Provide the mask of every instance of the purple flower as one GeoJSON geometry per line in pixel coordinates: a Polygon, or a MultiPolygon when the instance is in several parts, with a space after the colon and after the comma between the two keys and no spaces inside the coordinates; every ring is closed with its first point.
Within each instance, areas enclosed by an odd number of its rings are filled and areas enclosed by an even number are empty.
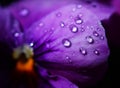
{"type": "Polygon", "coordinates": [[[106,71],[107,67],[107,59],[109,55],[109,50],[105,33],[105,31],[100,22],[98,18],[92,12],[87,9],[82,5],[76,4],[71,4],[63,6],[63,4],[54,8],[50,8],[49,10],[43,9],[42,10],[42,6],[39,10],[37,7],[35,9],[31,6],[24,7],[23,3],[18,4],[19,10],[11,6],[9,10],[13,12],[14,18],[11,14],[11,12],[4,10],[0,10],[6,12],[2,15],[4,19],[0,21],[4,26],[0,26],[0,54],[1,62],[0,67],[3,67],[0,73],[0,85],[4,88],[43,88],[81,88],[88,87],[95,84],[99,80],[103,77],[106,71]],[[4,18],[4,15],[9,18],[8,19],[4,18]],[[17,18],[18,20],[14,19],[17,18]]]}

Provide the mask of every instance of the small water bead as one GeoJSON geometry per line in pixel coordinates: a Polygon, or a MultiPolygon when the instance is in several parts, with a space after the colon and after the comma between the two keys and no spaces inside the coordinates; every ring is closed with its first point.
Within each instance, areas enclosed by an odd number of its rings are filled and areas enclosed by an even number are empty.
{"type": "Polygon", "coordinates": [[[69,59],[71,58],[68,56],[66,56],[67,61],[69,59]]]}
{"type": "Polygon", "coordinates": [[[87,55],[87,50],[86,49],[82,47],[81,49],[80,47],[80,50],[81,54],[86,55],[87,55]]]}
{"type": "Polygon", "coordinates": [[[90,30],[91,28],[93,31],[94,27],[95,26],[90,26],[90,30]]]}
{"type": "Polygon", "coordinates": [[[68,17],[71,19],[73,19],[73,16],[71,15],[68,17]]]}
{"type": "Polygon", "coordinates": [[[102,35],[100,35],[100,39],[103,40],[104,40],[104,36],[102,35]]]}
{"type": "Polygon", "coordinates": [[[81,17],[84,15],[81,13],[80,12],[78,16],[81,17]]]}
{"type": "Polygon", "coordinates": [[[42,23],[41,21],[39,24],[40,27],[43,27],[44,25],[43,21],[42,23]]]}
{"type": "Polygon", "coordinates": [[[67,56],[64,58],[68,61],[66,62],[72,63],[72,61],[70,57],[68,56],[67,56]]]}
{"type": "Polygon", "coordinates": [[[60,22],[60,26],[63,28],[65,25],[65,23],[64,22],[60,22]]]}
{"type": "Polygon", "coordinates": [[[14,34],[15,37],[17,37],[21,34],[17,32],[17,33],[14,34]]]}
{"type": "Polygon", "coordinates": [[[30,45],[32,47],[35,45],[33,44],[35,43],[31,42],[30,45]]]}
{"type": "Polygon", "coordinates": [[[77,8],[80,9],[82,8],[82,5],[78,4],[80,5],[77,5],[77,8]]]}
{"type": "Polygon", "coordinates": [[[80,16],[78,16],[74,19],[76,24],[82,24],[83,22],[83,21],[80,16]]]}
{"type": "Polygon", "coordinates": [[[84,26],[82,25],[80,29],[81,32],[84,32],[85,30],[84,26]]]}
{"type": "Polygon", "coordinates": [[[95,43],[94,42],[94,40],[91,36],[87,36],[86,38],[88,43],[91,44],[95,43]]]}
{"type": "Polygon", "coordinates": [[[63,45],[67,48],[71,47],[71,45],[72,45],[70,40],[68,39],[63,39],[62,41],[63,45]]]}
{"type": "Polygon", "coordinates": [[[57,18],[58,17],[61,17],[63,15],[61,14],[63,13],[60,12],[56,13],[57,18]]]}
{"type": "Polygon", "coordinates": [[[96,49],[95,48],[94,53],[95,55],[99,55],[101,53],[96,49]]]}
{"type": "Polygon", "coordinates": [[[50,48],[50,44],[48,42],[46,45],[47,48],[50,48]]]}
{"type": "Polygon", "coordinates": [[[93,35],[96,37],[100,36],[99,35],[96,31],[93,31],[93,35]]]}
{"type": "Polygon", "coordinates": [[[78,27],[76,25],[72,24],[69,26],[69,29],[72,30],[70,31],[74,33],[78,32],[78,27]]]}
{"type": "Polygon", "coordinates": [[[25,8],[21,10],[19,14],[22,16],[27,16],[29,14],[29,10],[25,8]]]}
{"type": "Polygon", "coordinates": [[[73,13],[75,10],[76,12],[76,8],[72,8],[73,13]]]}
{"type": "Polygon", "coordinates": [[[81,32],[84,32],[86,30],[83,28],[82,27],[81,32]]]}

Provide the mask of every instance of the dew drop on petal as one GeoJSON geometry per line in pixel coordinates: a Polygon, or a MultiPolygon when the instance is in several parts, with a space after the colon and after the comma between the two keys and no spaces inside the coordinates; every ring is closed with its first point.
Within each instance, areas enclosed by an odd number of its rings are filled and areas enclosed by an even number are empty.
{"type": "Polygon", "coordinates": [[[71,19],[73,19],[73,16],[71,15],[68,17],[71,19]]]}
{"type": "Polygon", "coordinates": [[[71,47],[71,41],[67,39],[63,39],[62,42],[62,44],[65,45],[63,46],[67,48],[71,47]]]}
{"type": "Polygon", "coordinates": [[[48,48],[50,48],[50,44],[47,43],[46,46],[48,48]]]}
{"type": "Polygon", "coordinates": [[[83,19],[82,21],[81,17],[77,16],[75,19],[75,23],[78,24],[82,24],[83,23],[83,19]]]}
{"type": "Polygon", "coordinates": [[[76,12],[76,8],[72,8],[73,13],[75,10],[76,12]]]}
{"type": "Polygon", "coordinates": [[[102,34],[100,37],[101,40],[104,40],[104,36],[102,34]]]}
{"type": "Polygon", "coordinates": [[[66,56],[67,61],[69,59],[71,58],[68,56],[66,56]]]}
{"type": "Polygon", "coordinates": [[[101,53],[96,49],[95,48],[94,53],[95,55],[99,55],[101,53]]]}
{"type": "Polygon", "coordinates": [[[63,13],[60,12],[56,13],[57,18],[58,17],[61,17],[63,15],[61,14],[63,13]]]}
{"type": "Polygon", "coordinates": [[[96,31],[93,31],[93,35],[96,37],[100,36],[99,35],[96,31]]]}
{"type": "Polygon", "coordinates": [[[78,32],[78,27],[77,26],[72,24],[72,25],[69,26],[69,27],[71,31],[71,32],[75,33],[78,32]]]}
{"type": "Polygon", "coordinates": [[[77,5],[77,8],[80,9],[82,8],[82,5],[78,4],[80,5],[77,5]]]}
{"type": "Polygon", "coordinates": [[[20,34],[18,32],[13,35],[16,37],[18,37],[20,34]]]}
{"type": "Polygon", "coordinates": [[[81,28],[81,32],[84,32],[86,30],[83,28],[81,28]]]}
{"type": "Polygon", "coordinates": [[[60,22],[60,26],[63,28],[65,25],[65,23],[64,22],[60,22]]]}
{"type": "Polygon", "coordinates": [[[82,24],[80,31],[83,32],[85,31],[85,29],[83,25],[82,24]]]}
{"type": "Polygon", "coordinates": [[[21,10],[19,14],[22,16],[27,16],[29,14],[29,10],[25,8],[21,10]]]}
{"type": "Polygon", "coordinates": [[[83,48],[80,48],[80,53],[83,55],[87,55],[87,50],[83,48]]]}
{"type": "Polygon", "coordinates": [[[94,42],[94,40],[91,36],[87,36],[86,38],[88,43],[91,44],[95,43],[94,42]]]}
{"type": "Polygon", "coordinates": [[[39,24],[40,27],[44,26],[44,24],[45,23],[41,22],[39,24]]]}
{"type": "Polygon", "coordinates": [[[31,42],[30,45],[32,47],[35,45],[33,44],[35,43],[31,42]]]}

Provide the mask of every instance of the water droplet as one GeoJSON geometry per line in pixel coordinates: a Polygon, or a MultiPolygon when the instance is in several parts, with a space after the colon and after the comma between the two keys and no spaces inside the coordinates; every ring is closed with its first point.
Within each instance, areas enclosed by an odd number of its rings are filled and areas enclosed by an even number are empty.
{"type": "Polygon", "coordinates": [[[81,54],[86,55],[87,55],[87,50],[83,48],[80,48],[80,50],[81,54]]]}
{"type": "Polygon", "coordinates": [[[100,35],[95,31],[93,31],[93,35],[97,37],[100,35]]]}
{"type": "Polygon", "coordinates": [[[72,24],[72,25],[69,26],[69,27],[71,31],[71,32],[75,33],[78,32],[78,27],[77,26],[72,24]]]}
{"type": "Polygon", "coordinates": [[[93,44],[94,43],[94,39],[90,36],[87,36],[86,38],[88,43],[93,44]]]}
{"type": "Polygon", "coordinates": [[[65,23],[64,22],[60,22],[60,26],[63,28],[65,25],[65,23]]]}
{"type": "Polygon", "coordinates": [[[83,32],[85,31],[84,26],[82,24],[81,29],[80,31],[83,32]]]}
{"type": "Polygon", "coordinates": [[[25,8],[21,10],[19,14],[22,16],[27,16],[29,14],[29,10],[25,8]]]}
{"type": "Polygon", "coordinates": [[[47,43],[46,46],[48,48],[50,48],[50,44],[47,43]]]}
{"type": "Polygon", "coordinates": [[[35,45],[33,44],[35,43],[31,42],[30,45],[32,47],[35,45]]]}
{"type": "Polygon", "coordinates": [[[81,13],[80,12],[78,16],[81,17],[84,15],[81,13]]]}
{"type": "Polygon", "coordinates": [[[77,8],[80,9],[82,8],[82,5],[77,5],[77,8]]]}
{"type": "Polygon", "coordinates": [[[68,17],[71,19],[73,19],[73,16],[71,15],[68,17]]]}
{"type": "Polygon", "coordinates": [[[21,34],[18,33],[15,33],[14,36],[17,37],[21,34]]]}
{"type": "Polygon", "coordinates": [[[69,59],[71,58],[68,56],[66,56],[67,61],[69,59]]]}
{"type": "Polygon", "coordinates": [[[83,19],[82,21],[81,17],[77,16],[75,19],[75,23],[78,24],[82,24],[83,23],[83,19]]]}
{"type": "Polygon", "coordinates": [[[62,41],[63,45],[67,48],[71,47],[71,43],[70,40],[66,39],[63,39],[62,41]]]}
{"type": "Polygon", "coordinates": [[[90,26],[90,27],[93,31],[94,27],[94,26],[90,26]]]}
{"type": "Polygon", "coordinates": [[[100,37],[101,40],[104,40],[104,36],[102,34],[100,37]]]}
{"type": "Polygon", "coordinates": [[[83,28],[82,27],[80,31],[83,32],[86,30],[83,28]]]}
{"type": "Polygon", "coordinates": [[[96,48],[94,51],[94,54],[99,55],[100,53],[96,48]]]}
{"type": "Polygon", "coordinates": [[[45,23],[41,22],[39,24],[40,27],[44,26],[44,24],[45,23]]]}
{"type": "Polygon", "coordinates": [[[56,13],[57,18],[58,17],[61,17],[63,15],[61,14],[63,13],[60,12],[56,13]]]}
{"type": "Polygon", "coordinates": [[[76,12],[76,8],[72,8],[73,13],[75,10],[76,12]]]}

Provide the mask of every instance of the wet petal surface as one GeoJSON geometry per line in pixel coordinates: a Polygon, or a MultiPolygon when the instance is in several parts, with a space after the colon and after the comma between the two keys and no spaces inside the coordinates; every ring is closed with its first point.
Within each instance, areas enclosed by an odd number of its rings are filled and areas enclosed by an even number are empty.
{"type": "MultiPolygon", "coordinates": [[[[49,71],[54,72],[53,70],[55,70],[55,74],[59,74],[60,73],[56,71],[58,70],[62,70],[68,72],[65,70],[70,70],[76,74],[77,74],[77,72],[73,69],[84,69],[82,70],[90,69],[87,75],[88,77],[86,80],[83,76],[78,75],[83,80],[79,81],[76,77],[75,75],[74,77],[68,76],[70,77],[64,76],[67,78],[71,80],[72,80],[72,82],[76,81],[82,83],[86,83],[90,77],[95,78],[92,76],[88,74],[96,73],[96,76],[101,74],[101,77],[105,71],[101,72],[95,69],[99,66],[99,68],[106,69],[101,66],[107,66],[103,63],[106,63],[108,55],[109,55],[109,49],[108,47],[104,29],[98,19],[93,13],[86,9],[87,8],[82,7],[78,9],[77,6],[79,5],[68,5],[51,13],[40,20],[30,27],[25,33],[25,35],[29,35],[25,37],[27,43],[29,44],[34,43],[33,47],[34,49],[35,55],[35,59],[40,65],[45,67],[48,69],[53,69],[49,71]],[[76,32],[72,32],[70,29],[70,25],[74,25],[78,28],[76,32]],[[76,17],[82,19],[82,23],[81,21],[77,21],[77,24],[76,21],[76,17]],[[60,13],[62,15],[57,16],[56,13],[60,13]],[[73,10],[74,7],[77,10],[73,10]],[[99,34],[100,36],[97,35],[99,34]]],[[[101,79],[100,75],[96,80],[101,79]]],[[[82,74],[82,72],[78,73],[81,74],[82,74]]]]}

